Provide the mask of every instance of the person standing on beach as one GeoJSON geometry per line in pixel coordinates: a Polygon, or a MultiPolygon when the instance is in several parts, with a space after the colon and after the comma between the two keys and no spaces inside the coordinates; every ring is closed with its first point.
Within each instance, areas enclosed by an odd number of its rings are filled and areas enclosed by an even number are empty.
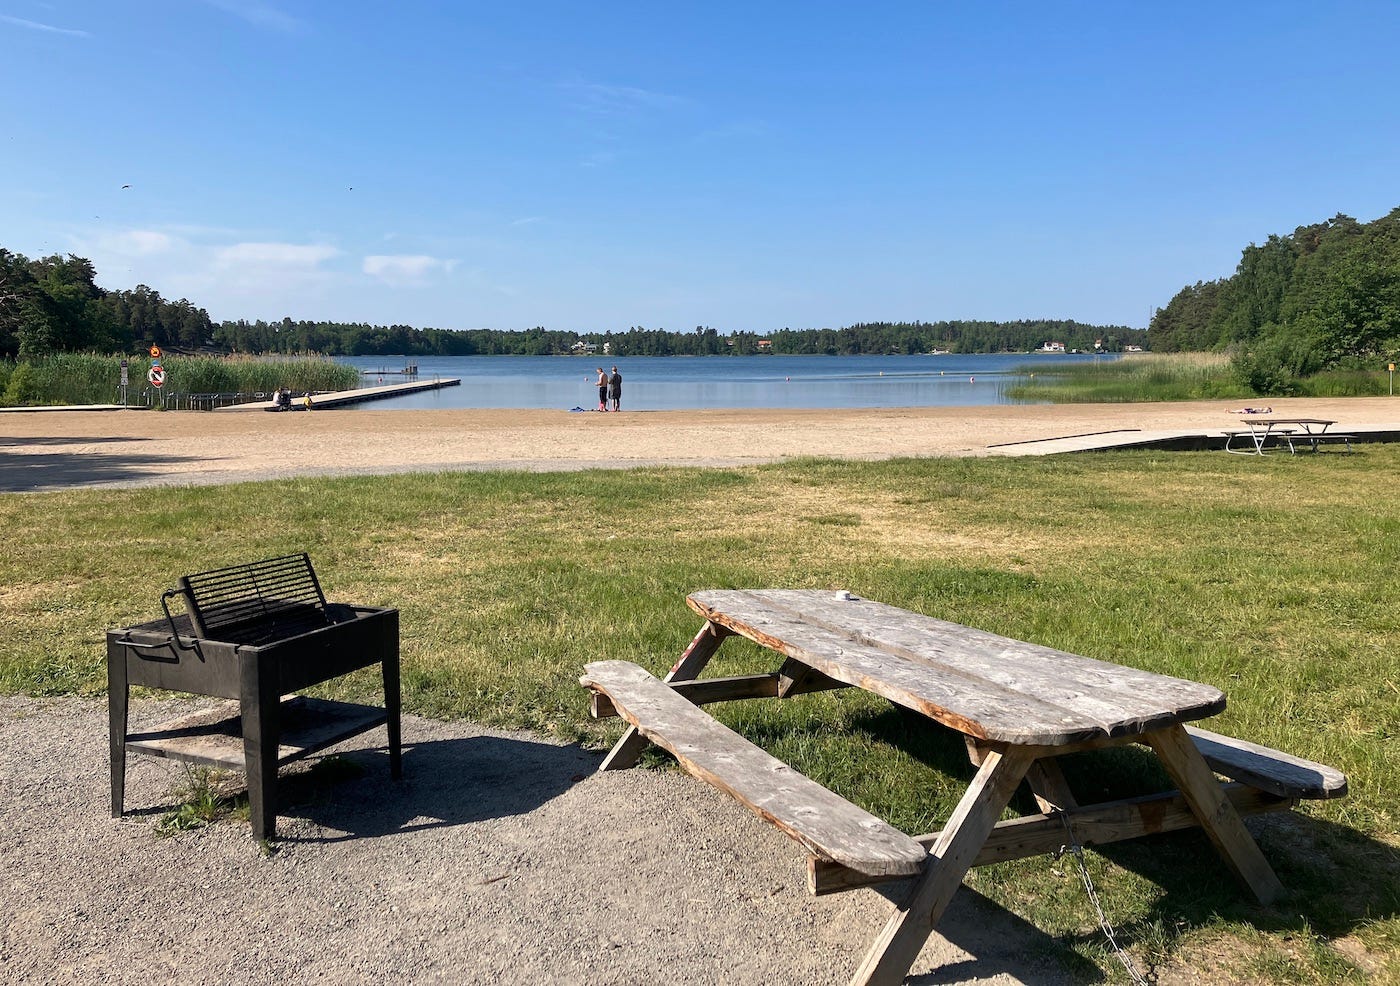
{"type": "Polygon", "coordinates": [[[607,411],[607,405],[609,386],[609,382],[607,374],[601,366],[597,368],[598,376],[597,382],[598,392],[598,411],[607,411]]]}
{"type": "Polygon", "coordinates": [[[616,366],[613,366],[611,376],[608,381],[608,394],[611,401],[611,409],[615,412],[620,412],[620,404],[622,388],[622,377],[616,366]]]}

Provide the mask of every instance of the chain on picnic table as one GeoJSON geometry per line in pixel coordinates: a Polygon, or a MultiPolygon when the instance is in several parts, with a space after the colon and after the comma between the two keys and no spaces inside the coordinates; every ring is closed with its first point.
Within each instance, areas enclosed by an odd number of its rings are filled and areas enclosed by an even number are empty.
{"type": "Polygon", "coordinates": [[[1083,849],[1075,837],[1066,812],[1060,810],[1059,814],[1066,830],[1068,844],[1061,847],[1055,858],[1060,858],[1068,852],[1075,860],[1085,890],[1098,915],[1100,926],[1109,944],[1135,986],[1150,986],[1149,982],[1136,967],[1131,958],[1117,940],[1115,930],[1104,911],[1083,859],[1083,849]]]}

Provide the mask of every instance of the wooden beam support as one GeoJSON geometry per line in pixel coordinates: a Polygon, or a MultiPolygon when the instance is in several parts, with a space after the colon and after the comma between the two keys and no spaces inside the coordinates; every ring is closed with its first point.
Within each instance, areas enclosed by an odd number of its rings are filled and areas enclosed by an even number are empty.
{"type": "MultiPolygon", "coordinates": [[[[664,679],[667,682],[694,680],[701,673],[725,639],[734,633],[726,627],[707,621],[664,679]]],[[[629,726],[599,767],[600,771],[630,768],[635,765],[642,752],[648,744],[648,740],[633,726],[629,726]]]]}
{"type": "Polygon", "coordinates": [[[1056,758],[1048,757],[1036,761],[1027,772],[1027,781],[1041,811],[1047,813],[1057,809],[1065,811],[1077,808],[1078,804],[1056,758]]]}
{"type": "Polygon", "coordinates": [[[777,674],[779,679],[777,696],[783,698],[818,691],[849,687],[847,683],[832,678],[789,657],[785,661],[777,674]]]}
{"type": "Polygon", "coordinates": [[[928,937],[948,905],[1034,758],[1014,749],[1006,753],[990,752],[935,843],[922,873],[876,939],[851,982],[852,986],[897,986],[903,982],[928,937]]]}
{"type": "MultiPolygon", "coordinates": [[[[1184,797],[1176,791],[1084,807],[1066,812],[1077,840],[1082,846],[1105,845],[1149,835],[1191,828],[1199,824],[1184,797]]],[[[1067,844],[1068,836],[1060,813],[1027,816],[998,822],[971,865],[981,866],[1055,852],[1067,844]]],[[[814,856],[808,863],[808,887],[813,895],[824,895],[874,884],[868,877],[814,856]]],[[[1244,784],[1226,784],[1223,790],[1240,816],[1288,810],[1296,804],[1294,799],[1281,798],[1244,784]]],[[[942,833],[915,836],[915,841],[932,848],[942,833]]]]}
{"type": "Polygon", "coordinates": [[[1178,725],[1148,733],[1145,738],[1181,791],[1206,834],[1229,867],[1263,904],[1268,904],[1284,892],[1282,885],[1230,802],[1223,794],[1219,783],[1183,726],[1178,725]]]}
{"type": "MultiPolygon", "coordinates": [[[[792,696],[825,690],[851,687],[816,672],[789,688],[785,695],[781,689],[783,680],[780,672],[763,674],[734,676],[671,682],[671,689],[697,706],[728,701],[792,696]]],[[[589,713],[595,718],[614,717],[618,714],[612,702],[605,694],[593,692],[589,713]]]]}

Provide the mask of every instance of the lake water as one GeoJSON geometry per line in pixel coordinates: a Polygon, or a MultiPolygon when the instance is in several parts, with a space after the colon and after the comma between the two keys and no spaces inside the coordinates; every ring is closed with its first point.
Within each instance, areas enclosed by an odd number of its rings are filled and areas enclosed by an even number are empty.
{"type": "Polygon", "coordinates": [[[1006,388],[1030,373],[1064,364],[1115,360],[1117,356],[1013,354],[984,355],[627,357],[615,358],[492,356],[462,357],[357,357],[338,360],[370,373],[362,378],[367,386],[403,382],[410,378],[385,372],[403,369],[407,363],[417,362],[419,381],[460,377],[462,385],[357,405],[361,409],[448,409],[452,408],[593,409],[597,406],[596,366],[617,366],[624,379],[622,406],[623,411],[711,408],[868,408],[928,406],[980,406],[1017,403],[1004,396],[1006,388]]]}

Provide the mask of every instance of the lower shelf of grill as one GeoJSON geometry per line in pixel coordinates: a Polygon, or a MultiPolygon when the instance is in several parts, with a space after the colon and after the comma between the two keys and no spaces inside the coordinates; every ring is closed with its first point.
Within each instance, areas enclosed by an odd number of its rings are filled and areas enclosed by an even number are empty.
{"type": "MultiPolygon", "coordinates": [[[[242,771],[246,769],[239,702],[231,701],[183,716],[142,732],[127,734],[125,746],[127,751],[242,771]]],[[[382,708],[291,695],[280,702],[278,765],[300,759],[387,722],[387,712],[382,708]]]]}

